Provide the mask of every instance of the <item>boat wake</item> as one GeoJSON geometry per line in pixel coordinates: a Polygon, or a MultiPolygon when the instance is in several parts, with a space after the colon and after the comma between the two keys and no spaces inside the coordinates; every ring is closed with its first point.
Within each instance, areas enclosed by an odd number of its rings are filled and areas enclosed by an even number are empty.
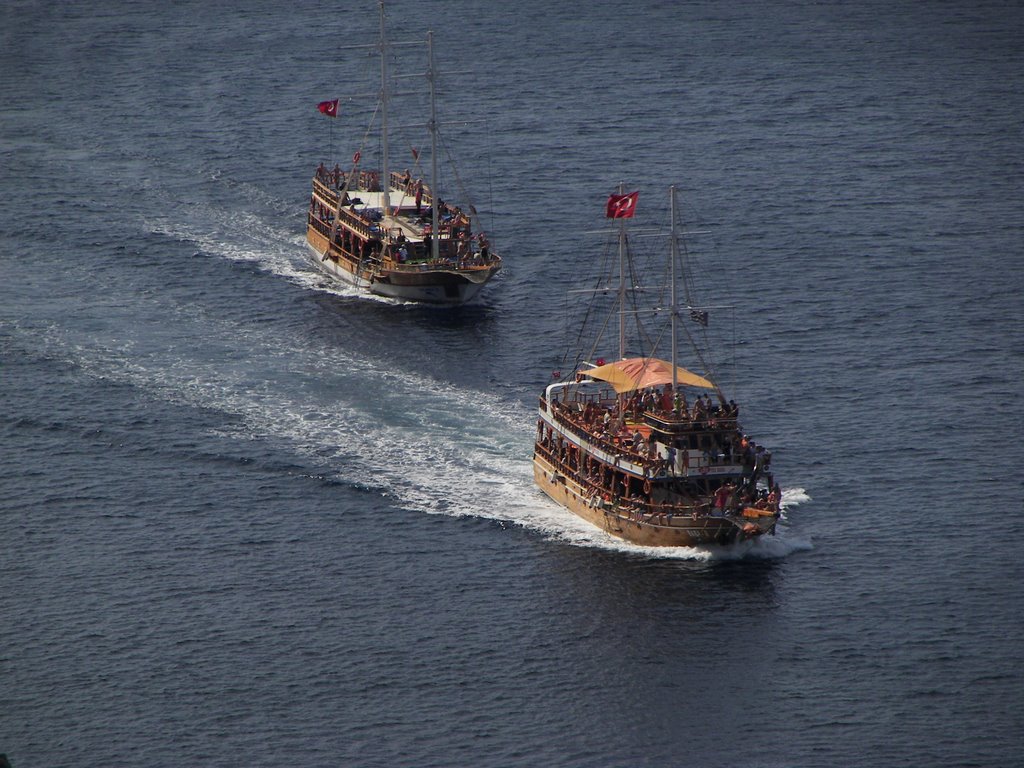
{"type": "MultiPolygon", "coordinates": [[[[94,378],[127,384],[151,399],[230,415],[210,432],[219,439],[267,444],[308,468],[307,475],[375,492],[406,509],[424,513],[490,519],[536,531],[554,541],[648,557],[700,560],[782,557],[811,545],[788,536],[783,525],[779,535],[724,548],[643,548],[612,537],[551,502],[534,486],[532,474],[533,412],[529,406],[480,391],[459,388],[425,376],[356,357],[343,350],[307,343],[300,348],[280,331],[184,311],[173,313],[176,324],[192,319],[200,328],[176,328],[177,335],[197,340],[193,345],[146,351],[144,342],[128,339],[106,345],[72,336],[73,330],[53,328],[41,339],[48,356],[66,359],[94,378]],[[245,349],[244,365],[235,365],[203,349],[230,347],[245,349]],[[353,393],[373,393],[372,398],[357,399],[353,393]],[[287,387],[267,382],[290,381],[287,387]]],[[[800,488],[785,492],[787,508],[808,498],[800,488]]]]}
{"type": "Polygon", "coordinates": [[[203,253],[232,261],[249,263],[266,272],[279,276],[304,289],[347,298],[356,298],[388,304],[403,304],[396,300],[369,294],[352,286],[330,279],[314,268],[310,261],[313,256],[302,236],[295,233],[276,230],[265,221],[251,214],[244,214],[251,220],[243,235],[232,235],[232,228],[238,226],[239,215],[225,211],[206,220],[207,229],[155,220],[145,222],[149,232],[194,245],[203,253]]]}

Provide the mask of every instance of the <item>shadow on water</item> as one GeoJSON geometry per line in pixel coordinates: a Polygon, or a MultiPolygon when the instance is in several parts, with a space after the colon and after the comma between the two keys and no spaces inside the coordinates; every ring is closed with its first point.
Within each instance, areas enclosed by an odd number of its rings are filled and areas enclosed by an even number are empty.
{"type": "Polygon", "coordinates": [[[367,296],[349,296],[326,293],[317,293],[310,296],[311,301],[328,317],[345,318],[346,324],[353,323],[392,328],[398,330],[408,327],[429,328],[458,331],[489,329],[496,321],[497,309],[484,301],[480,301],[457,307],[446,307],[409,303],[400,303],[367,296]]]}
{"type": "Polygon", "coordinates": [[[604,552],[574,547],[559,547],[556,557],[560,564],[558,570],[566,581],[565,588],[596,609],[605,610],[620,620],[628,614],[640,615],[686,613],[693,611],[713,612],[741,606],[756,611],[774,608],[777,604],[777,588],[784,566],[782,561],[755,558],[733,559],[689,560],[643,556],[626,556],[617,552],[604,552]]]}
{"type": "Polygon", "coordinates": [[[427,374],[439,379],[467,385],[491,378],[489,360],[495,348],[500,348],[501,331],[498,312],[484,301],[457,307],[436,307],[409,303],[401,304],[360,296],[345,296],[329,294],[314,294],[308,298],[313,309],[308,320],[307,332],[329,346],[372,360],[383,359],[391,366],[427,374]]]}

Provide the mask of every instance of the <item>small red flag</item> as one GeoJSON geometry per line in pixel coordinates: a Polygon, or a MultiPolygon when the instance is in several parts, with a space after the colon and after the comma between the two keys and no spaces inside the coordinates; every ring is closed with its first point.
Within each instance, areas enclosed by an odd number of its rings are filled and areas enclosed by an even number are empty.
{"type": "Polygon", "coordinates": [[[322,113],[330,117],[337,117],[337,114],[339,99],[321,102],[317,105],[317,109],[322,113]]]}
{"type": "Polygon", "coordinates": [[[638,191],[626,194],[614,194],[609,196],[606,208],[606,218],[632,218],[634,215],[639,193],[638,191]]]}

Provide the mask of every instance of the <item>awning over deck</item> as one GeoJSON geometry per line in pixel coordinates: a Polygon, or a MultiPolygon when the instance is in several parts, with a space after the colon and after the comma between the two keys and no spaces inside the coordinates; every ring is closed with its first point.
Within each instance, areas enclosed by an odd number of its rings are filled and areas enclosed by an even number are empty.
{"type": "MultiPolygon", "coordinates": [[[[587,376],[609,382],[618,393],[628,392],[643,388],[671,384],[673,379],[671,363],[655,358],[628,358],[582,372],[587,376]]],[[[716,385],[710,381],[681,367],[676,367],[676,378],[678,384],[704,389],[717,390],[716,385]]]]}

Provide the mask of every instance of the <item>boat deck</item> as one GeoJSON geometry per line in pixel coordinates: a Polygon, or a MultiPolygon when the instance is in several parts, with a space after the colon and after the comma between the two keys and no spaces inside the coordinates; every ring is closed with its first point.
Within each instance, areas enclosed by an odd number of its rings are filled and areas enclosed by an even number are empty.
{"type": "MultiPolygon", "coordinates": [[[[376,220],[393,236],[397,236],[396,228],[411,242],[422,242],[431,229],[431,210],[429,205],[421,205],[420,213],[417,213],[413,196],[399,188],[392,187],[389,193],[389,206],[394,213],[385,219],[383,212],[383,192],[379,191],[353,190],[348,193],[351,201],[349,208],[365,219],[376,220]]],[[[453,221],[454,216],[444,211],[439,218],[442,229],[453,221]]]]}

